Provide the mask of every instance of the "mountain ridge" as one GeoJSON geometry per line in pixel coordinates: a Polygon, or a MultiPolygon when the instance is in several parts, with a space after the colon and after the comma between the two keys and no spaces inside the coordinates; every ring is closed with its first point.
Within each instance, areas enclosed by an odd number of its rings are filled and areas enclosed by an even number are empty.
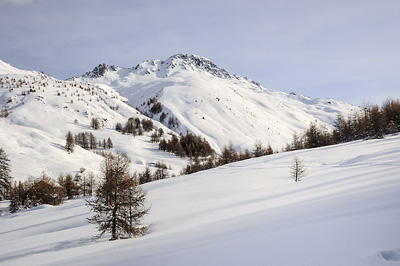
{"type": "MultiPolygon", "coordinates": [[[[97,78],[103,76],[108,72],[114,72],[122,69],[131,72],[135,72],[135,74],[147,75],[151,73],[157,73],[158,71],[167,72],[172,69],[179,67],[192,70],[203,71],[220,78],[233,78],[249,80],[257,86],[262,86],[257,82],[246,77],[242,77],[235,74],[233,75],[229,74],[225,69],[219,67],[209,59],[205,57],[193,54],[186,54],[180,53],[171,56],[166,59],[156,59],[146,60],[138,64],[134,67],[121,67],[102,63],[92,69],[79,77],[84,78],[97,78]]],[[[78,78],[78,77],[72,77],[71,80],[78,78]]]]}
{"type": "MultiPolygon", "coordinates": [[[[0,75],[13,74],[25,74],[29,75],[36,72],[37,71],[32,71],[22,70],[15,67],[5,62],[0,59],[0,75]]],[[[37,73],[39,73],[38,71],[37,73]]]]}
{"type": "Polygon", "coordinates": [[[314,99],[294,93],[273,92],[260,84],[250,79],[236,75],[232,75],[208,59],[199,55],[177,54],[165,59],[156,59],[144,61],[133,68],[109,67],[105,66],[101,76],[92,74],[100,71],[88,72],[80,77],[71,79],[114,89],[127,99],[130,105],[174,130],[181,133],[188,131],[201,135],[211,140],[213,148],[218,151],[231,140],[238,149],[251,149],[256,138],[265,143],[269,142],[275,149],[279,149],[289,141],[294,133],[301,134],[309,125],[311,121],[331,129],[338,113],[346,116],[359,107],[331,99],[314,99]],[[163,108],[160,113],[152,113],[153,105],[145,103],[154,102],[154,98],[163,108]],[[213,127],[217,130],[206,130],[213,127]],[[231,137],[237,133],[238,137],[231,137]],[[171,119],[176,122],[169,123],[171,119]]]}

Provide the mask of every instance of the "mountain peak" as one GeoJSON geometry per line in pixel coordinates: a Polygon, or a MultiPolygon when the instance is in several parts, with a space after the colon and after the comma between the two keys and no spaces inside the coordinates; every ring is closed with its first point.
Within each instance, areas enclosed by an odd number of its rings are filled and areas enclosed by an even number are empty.
{"type": "Polygon", "coordinates": [[[225,70],[221,68],[220,68],[210,60],[204,57],[192,54],[175,54],[168,59],[171,60],[171,66],[168,66],[173,68],[176,65],[180,65],[186,68],[187,70],[187,68],[195,70],[205,71],[211,74],[221,78],[228,78],[232,76],[225,70]]]}
{"type": "Polygon", "coordinates": [[[112,71],[116,71],[117,69],[118,68],[112,65],[111,66],[104,63],[102,63],[95,67],[92,71],[86,72],[83,76],[83,77],[92,78],[97,78],[105,75],[106,72],[112,71]]]}
{"type": "Polygon", "coordinates": [[[117,67],[113,65],[108,65],[104,63],[98,65],[91,71],[85,73],[82,77],[85,78],[97,78],[105,76],[107,72],[113,72],[122,69],[128,70],[130,72],[141,75],[146,75],[154,73],[159,77],[164,77],[169,75],[168,73],[173,70],[178,68],[185,70],[191,70],[201,72],[205,72],[217,77],[222,78],[231,78],[235,76],[229,74],[226,70],[220,68],[210,60],[204,57],[198,55],[190,54],[184,54],[180,53],[172,56],[167,59],[161,60],[159,59],[147,60],[140,63],[135,67],[131,68],[125,68],[117,67]]]}

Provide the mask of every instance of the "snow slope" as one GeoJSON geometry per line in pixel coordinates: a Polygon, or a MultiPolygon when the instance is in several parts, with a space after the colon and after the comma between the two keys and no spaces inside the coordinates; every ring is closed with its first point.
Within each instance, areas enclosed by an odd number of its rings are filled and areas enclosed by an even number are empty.
{"type": "MultiPolygon", "coordinates": [[[[179,127],[172,129],[184,133],[188,130],[204,137],[208,140],[214,149],[218,151],[231,140],[238,148],[253,150],[255,140],[261,140],[266,146],[269,142],[274,149],[280,149],[287,143],[291,141],[293,133],[302,133],[312,121],[330,128],[339,113],[346,116],[359,108],[352,105],[330,99],[313,99],[300,95],[270,91],[252,80],[235,75],[231,75],[206,58],[195,55],[178,54],[164,60],[149,60],[141,63],[133,68],[125,68],[101,64],[81,77],[71,80],[82,81],[102,87],[112,87],[128,100],[129,104],[150,115],[151,104],[147,105],[148,99],[155,98],[160,102],[167,117],[163,122],[166,126],[170,117],[176,117],[179,122],[179,127]]],[[[159,120],[161,113],[154,114],[154,119],[159,120]]]]}
{"type": "MultiPolygon", "coordinates": [[[[99,140],[111,138],[115,147],[112,152],[123,151],[132,159],[132,171],[142,171],[149,164],[162,161],[172,168],[171,174],[178,173],[187,161],[163,152],[158,151],[158,144],[150,142],[151,131],[141,136],[135,137],[119,133],[114,130],[116,123],[124,125],[129,117],[148,119],[126,103],[125,99],[112,89],[94,87],[84,83],[71,81],[61,81],[39,72],[19,70],[5,63],[0,60],[0,109],[7,109],[9,113],[8,118],[0,118],[0,147],[4,149],[10,158],[11,171],[16,180],[25,180],[29,175],[38,176],[43,170],[56,179],[60,173],[77,173],[81,167],[98,174],[100,168],[101,156],[76,146],[76,151],[69,155],[64,148],[66,135],[69,130],[73,135],[82,132],[91,132],[99,140]],[[92,118],[99,119],[103,127],[99,130],[94,130],[89,126],[92,118]]],[[[166,134],[170,130],[158,122],[154,121],[155,129],[163,128],[166,134]]]]}
{"type": "Polygon", "coordinates": [[[0,61],[0,75],[13,74],[20,74],[31,75],[35,73],[32,71],[21,70],[16,68],[5,62],[1,60],[0,61]]]}
{"type": "MultiPolygon", "coordinates": [[[[151,212],[146,221],[152,224],[151,233],[141,238],[109,242],[106,238],[96,242],[90,240],[95,231],[94,227],[84,222],[88,214],[83,199],[71,200],[59,207],[43,206],[15,214],[4,213],[0,220],[0,265],[7,265],[156,265],[276,265],[295,266],[324,265],[379,266],[400,264],[400,147],[400,136],[391,136],[381,140],[360,141],[322,148],[277,154],[243,161],[191,175],[149,183],[143,186],[148,192],[148,200],[152,207],[151,212]],[[295,155],[304,160],[309,173],[301,182],[295,183],[289,176],[289,168],[295,155]]],[[[2,202],[3,211],[6,203],[2,202]]]]}

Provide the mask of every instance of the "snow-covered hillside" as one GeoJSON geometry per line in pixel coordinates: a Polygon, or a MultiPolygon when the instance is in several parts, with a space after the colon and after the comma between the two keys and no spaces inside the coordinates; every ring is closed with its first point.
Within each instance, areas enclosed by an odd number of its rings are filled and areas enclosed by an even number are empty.
{"type": "Polygon", "coordinates": [[[261,140],[266,146],[269,142],[274,149],[280,149],[291,140],[293,133],[301,133],[309,126],[310,122],[315,122],[330,128],[339,113],[345,116],[359,108],[352,105],[330,99],[313,99],[294,93],[290,94],[270,91],[252,80],[235,75],[231,75],[226,71],[220,68],[206,58],[194,55],[178,54],[164,60],[151,60],[143,62],[133,68],[125,68],[101,64],[81,77],[72,80],[87,82],[103,88],[113,88],[128,99],[129,104],[152,116],[157,120],[168,126],[171,119],[176,119],[179,124],[172,129],[184,133],[188,130],[207,139],[216,151],[231,141],[238,147],[252,149],[256,140],[261,140]],[[162,109],[158,111],[154,106],[157,102],[161,103],[162,109]]]}
{"type": "Polygon", "coordinates": [[[97,242],[91,241],[91,236],[96,233],[94,226],[85,222],[88,212],[83,199],[70,200],[58,207],[42,206],[12,214],[5,211],[6,203],[1,202],[4,213],[0,220],[0,265],[171,265],[231,265],[274,265],[295,266],[324,265],[379,266],[400,264],[400,136],[389,136],[384,139],[360,141],[315,149],[283,153],[247,160],[187,176],[153,182],[143,186],[148,192],[148,201],[152,208],[146,222],[152,224],[150,233],[141,238],[108,242],[107,237],[97,242]],[[290,177],[289,168],[295,155],[304,160],[309,174],[300,182],[294,182],[290,177]]]}
{"type": "Polygon", "coordinates": [[[0,60],[0,109],[9,112],[8,118],[0,118],[0,136],[1,146],[11,158],[12,173],[16,180],[26,179],[29,175],[38,176],[43,170],[55,178],[61,172],[76,172],[82,167],[94,172],[98,173],[101,156],[78,147],[73,154],[68,154],[64,149],[66,132],[70,131],[74,134],[90,132],[99,140],[111,138],[115,146],[114,151],[126,152],[133,161],[132,170],[142,171],[146,166],[161,161],[172,168],[172,173],[178,174],[187,161],[157,150],[157,144],[150,142],[150,132],[142,136],[134,137],[120,134],[114,130],[116,123],[124,125],[129,117],[147,118],[141,112],[153,118],[155,129],[163,128],[165,133],[171,132],[184,133],[188,130],[207,139],[216,151],[231,141],[240,148],[253,149],[256,140],[260,140],[265,145],[270,144],[275,149],[280,149],[291,140],[293,132],[300,133],[309,126],[311,121],[330,127],[338,113],[345,115],[358,108],[338,101],[311,99],[301,95],[273,92],[246,78],[231,75],[204,57],[178,54],[165,60],[154,60],[146,61],[131,69],[109,66],[102,64],[82,77],[64,81],[57,80],[40,72],[20,70],[0,60]],[[92,118],[99,119],[103,127],[99,130],[94,130],[89,126],[92,118]]]}
{"type": "MultiPolygon", "coordinates": [[[[39,72],[20,70],[0,61],[0,109],[6,109],[9,114],[7,118],[0,118],[0,147],[5,150],[11,161],[11,171],[16,180],[24,180],[30,175],[38,176],[43,170],[56,179],[60,173],[71,173],[78,172],[81,167],[98,174],[102,157],[90,151],[77,147],[74,153],[68,154],[64,148],[66,135],[69,130],[73,134],[84,132],[91,132],[99,141],[110,138],[114,144],[114,151],[126,152],[133,162],[132,171],[142,171],[147,165],[161,161],[171,168],[176,175],[187,161],[157,150],[158,144],[150,142],[150,131],[142,136],[123,135],[114,130],[116,123],[124,125],[129,117],[148,119],[135,109],[125,103],[125,99],[112,89],[95,87],[84,83],[72,81],[61,81],[39,72]],[[98,119],[103,127],[99,130],[93,130],[90,126],[92,117],[98,119]]],[[[162,127],[167,134],[170,130],[158,122],[154,121],[155,130],[162,127]]]]}

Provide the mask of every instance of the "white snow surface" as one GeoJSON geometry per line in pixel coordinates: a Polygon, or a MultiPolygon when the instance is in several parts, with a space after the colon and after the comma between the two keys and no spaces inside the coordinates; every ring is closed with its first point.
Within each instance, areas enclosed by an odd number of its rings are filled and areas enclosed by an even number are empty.
{"type": "MultiPolygon", "coordinates": [[[[163,111],[169,116],[164,120],[165,125],[171,115],[177,118],[180,123],[180,127],[173,130],[184,133],[188,130],[207,139],[217,152],[231,141],[237,148],[253,150],[255,140],[260,140],[266,147],[268,143],[274,148],[279,150],[286,144],[292,140],[293,133],[302,134],[312,121],[329,129],[339,113],[346,117],[352,112],[360,109],[355,106],[331,99],[312,99],[302,95],[274,92],[249,79],[230,74],[217,66],[207,58],[195,55],[178,54],[163,60],[149,60],[141,63],[133,68],[125,68],[105,65],[100,65],[93,70],[78,78],[72,80],[87,82],[94,85],[113,88],[128,100],[129,104],[144,112],[149,112],[150,107],[146,103],[149,98],[156,98],[163,105],[163,111]]],[[[154,119],[159,120],[160,114],[155,114],[154,119]]]]}
{"type": "Polygon", "coordinates": [[[30,75],[34,73],[33,71],[20,70],[1,60],[0,61],[0,75],[13,74],[23,74],[30,75]]]}
{"type": "Polygon", "coordinates": [[[42,206],[12,214],[6,211],[7,202],[0,202],[4,213],[0,218],[0,265],[9,265],[182,265],[228,265],[232,266],[253,265],[282,265],[286,266],[335,265],[367,266],[400,265],[400,136],[388,136],[384,139],[360,141],[314,149],[276,154],[239,162],[199,173],[148,183],[142,187],[148,192],[148,204],[153,207],[145,222],[152,225],[148,235],[139,238],[107,242],[107,237],[93,242],[90,237],[95,234],[95,227],[84,220],[89,215],[84,199],[69,200],[60,206],[42,206]],[[293,159],[296,155],[303,160],[309,173],[299,183],[290,178],[289,169],[293,159]]]}

